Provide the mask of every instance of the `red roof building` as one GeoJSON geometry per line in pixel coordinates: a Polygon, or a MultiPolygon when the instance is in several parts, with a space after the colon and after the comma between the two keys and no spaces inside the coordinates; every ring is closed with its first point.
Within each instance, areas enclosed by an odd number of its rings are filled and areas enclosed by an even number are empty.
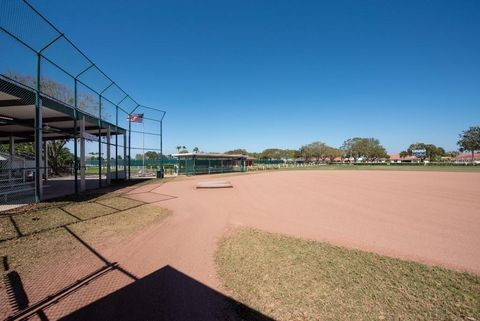
{"type": "MultiPolygon", "coordinates": [[[[455,161],[456,162],[468,162],[472,161],[472,153],[465,153],[457,155],[454,159],[455,161]]],[[[480,153],[474,153],[474,161],[476,162],[480,162],[480,153]]]]}

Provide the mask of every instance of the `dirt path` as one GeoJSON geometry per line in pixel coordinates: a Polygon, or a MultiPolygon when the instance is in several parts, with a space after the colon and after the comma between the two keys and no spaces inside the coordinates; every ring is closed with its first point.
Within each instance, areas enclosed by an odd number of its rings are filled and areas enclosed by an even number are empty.
{"type": "MultiPolygon", "coordinates": [[[[475,173],[408,172],[344,171],[309,171],[270,172],[252,175],[216,176],[202,176],[167,183],[152,190],[144,187],[130,192],[129,197],[154,203],[173,211],[173,215],[161,224],[150,227],[127,243],[111,248],[99,249],[106,258],[116,262],[142,280],[151,280],[133,287],[127,286],[124,295],[113,294],[93,305],[96,311],[107,311],[103,306],[120,305],[150,290],[157,294],[162,289],[171,294],[157,299],[176,311],[157,312],[163,315],[175,315],[175,319],[215,319],[221,308],[220,284],[215,274],[214,254],[218,240],[228,231],[235,227],[246,226],[376,252],[381,254],[443,266],[480,275],[480,175],[475,173]],[[228,179],[235,187],[230,189],[195,190],[197,181],[228,179]],[[158,288],[148,288],[158,282],[158,288]]],[[[121,281],[119,288],[132,283],[121,281]]],[[[92,315],[88,307],[85,313],[92,315]]],[[[149,309],[142,306],[139,311],[149,309]]]]}

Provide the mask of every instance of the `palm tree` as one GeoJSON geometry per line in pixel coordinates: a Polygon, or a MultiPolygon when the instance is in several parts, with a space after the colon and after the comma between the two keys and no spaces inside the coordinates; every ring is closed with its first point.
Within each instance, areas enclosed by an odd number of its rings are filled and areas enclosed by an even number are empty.
{"type": "Polygon", "coordinates": [[[182,148],[182,146],[176,146],[177,151],[178,151],[179,153],[182,148]]]}
{"type": "Polygon", "coordinates": [[[198,153],[199,152],[199,148],[198,147],[194,147],[193,150],[194,153],[198,153]]]}

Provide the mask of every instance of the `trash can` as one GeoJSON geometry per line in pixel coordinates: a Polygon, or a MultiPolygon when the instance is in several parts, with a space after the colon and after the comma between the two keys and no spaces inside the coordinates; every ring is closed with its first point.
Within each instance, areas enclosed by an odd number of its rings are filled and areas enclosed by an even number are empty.
{"type": "Polygon", "coordinates": [[[158,170],[156,173],[156,178],[164,178],[164,174],[163,170],[158,170]]]}

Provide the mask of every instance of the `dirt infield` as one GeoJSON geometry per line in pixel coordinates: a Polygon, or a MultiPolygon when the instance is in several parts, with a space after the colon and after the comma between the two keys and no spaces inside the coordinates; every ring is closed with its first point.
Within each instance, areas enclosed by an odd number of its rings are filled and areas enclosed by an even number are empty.
{"type": "Polygon", "coordinates": [[[158,248],[160,255],[177,267],[209,285],[216,286],[212,257],[216,242],[225,231],[236,226],[250,226],[273,232],[277,232],[375,252],[390,256],[418,261],[464,271],[480,274],[480,180],[480,175],[476,173],[450,173],[434,172],[314,171],[304,172],[294,171],[231,176],[228,180],[234,185],[234,189],[206,190],[195,190],[195,183],[209,179],[205,176],[166,184],[152,191],[152,193],[177,197],[160,203],[176,214],[161,229],[155,237],[145,235],[142,242],[163,242],[158,248]]]}

